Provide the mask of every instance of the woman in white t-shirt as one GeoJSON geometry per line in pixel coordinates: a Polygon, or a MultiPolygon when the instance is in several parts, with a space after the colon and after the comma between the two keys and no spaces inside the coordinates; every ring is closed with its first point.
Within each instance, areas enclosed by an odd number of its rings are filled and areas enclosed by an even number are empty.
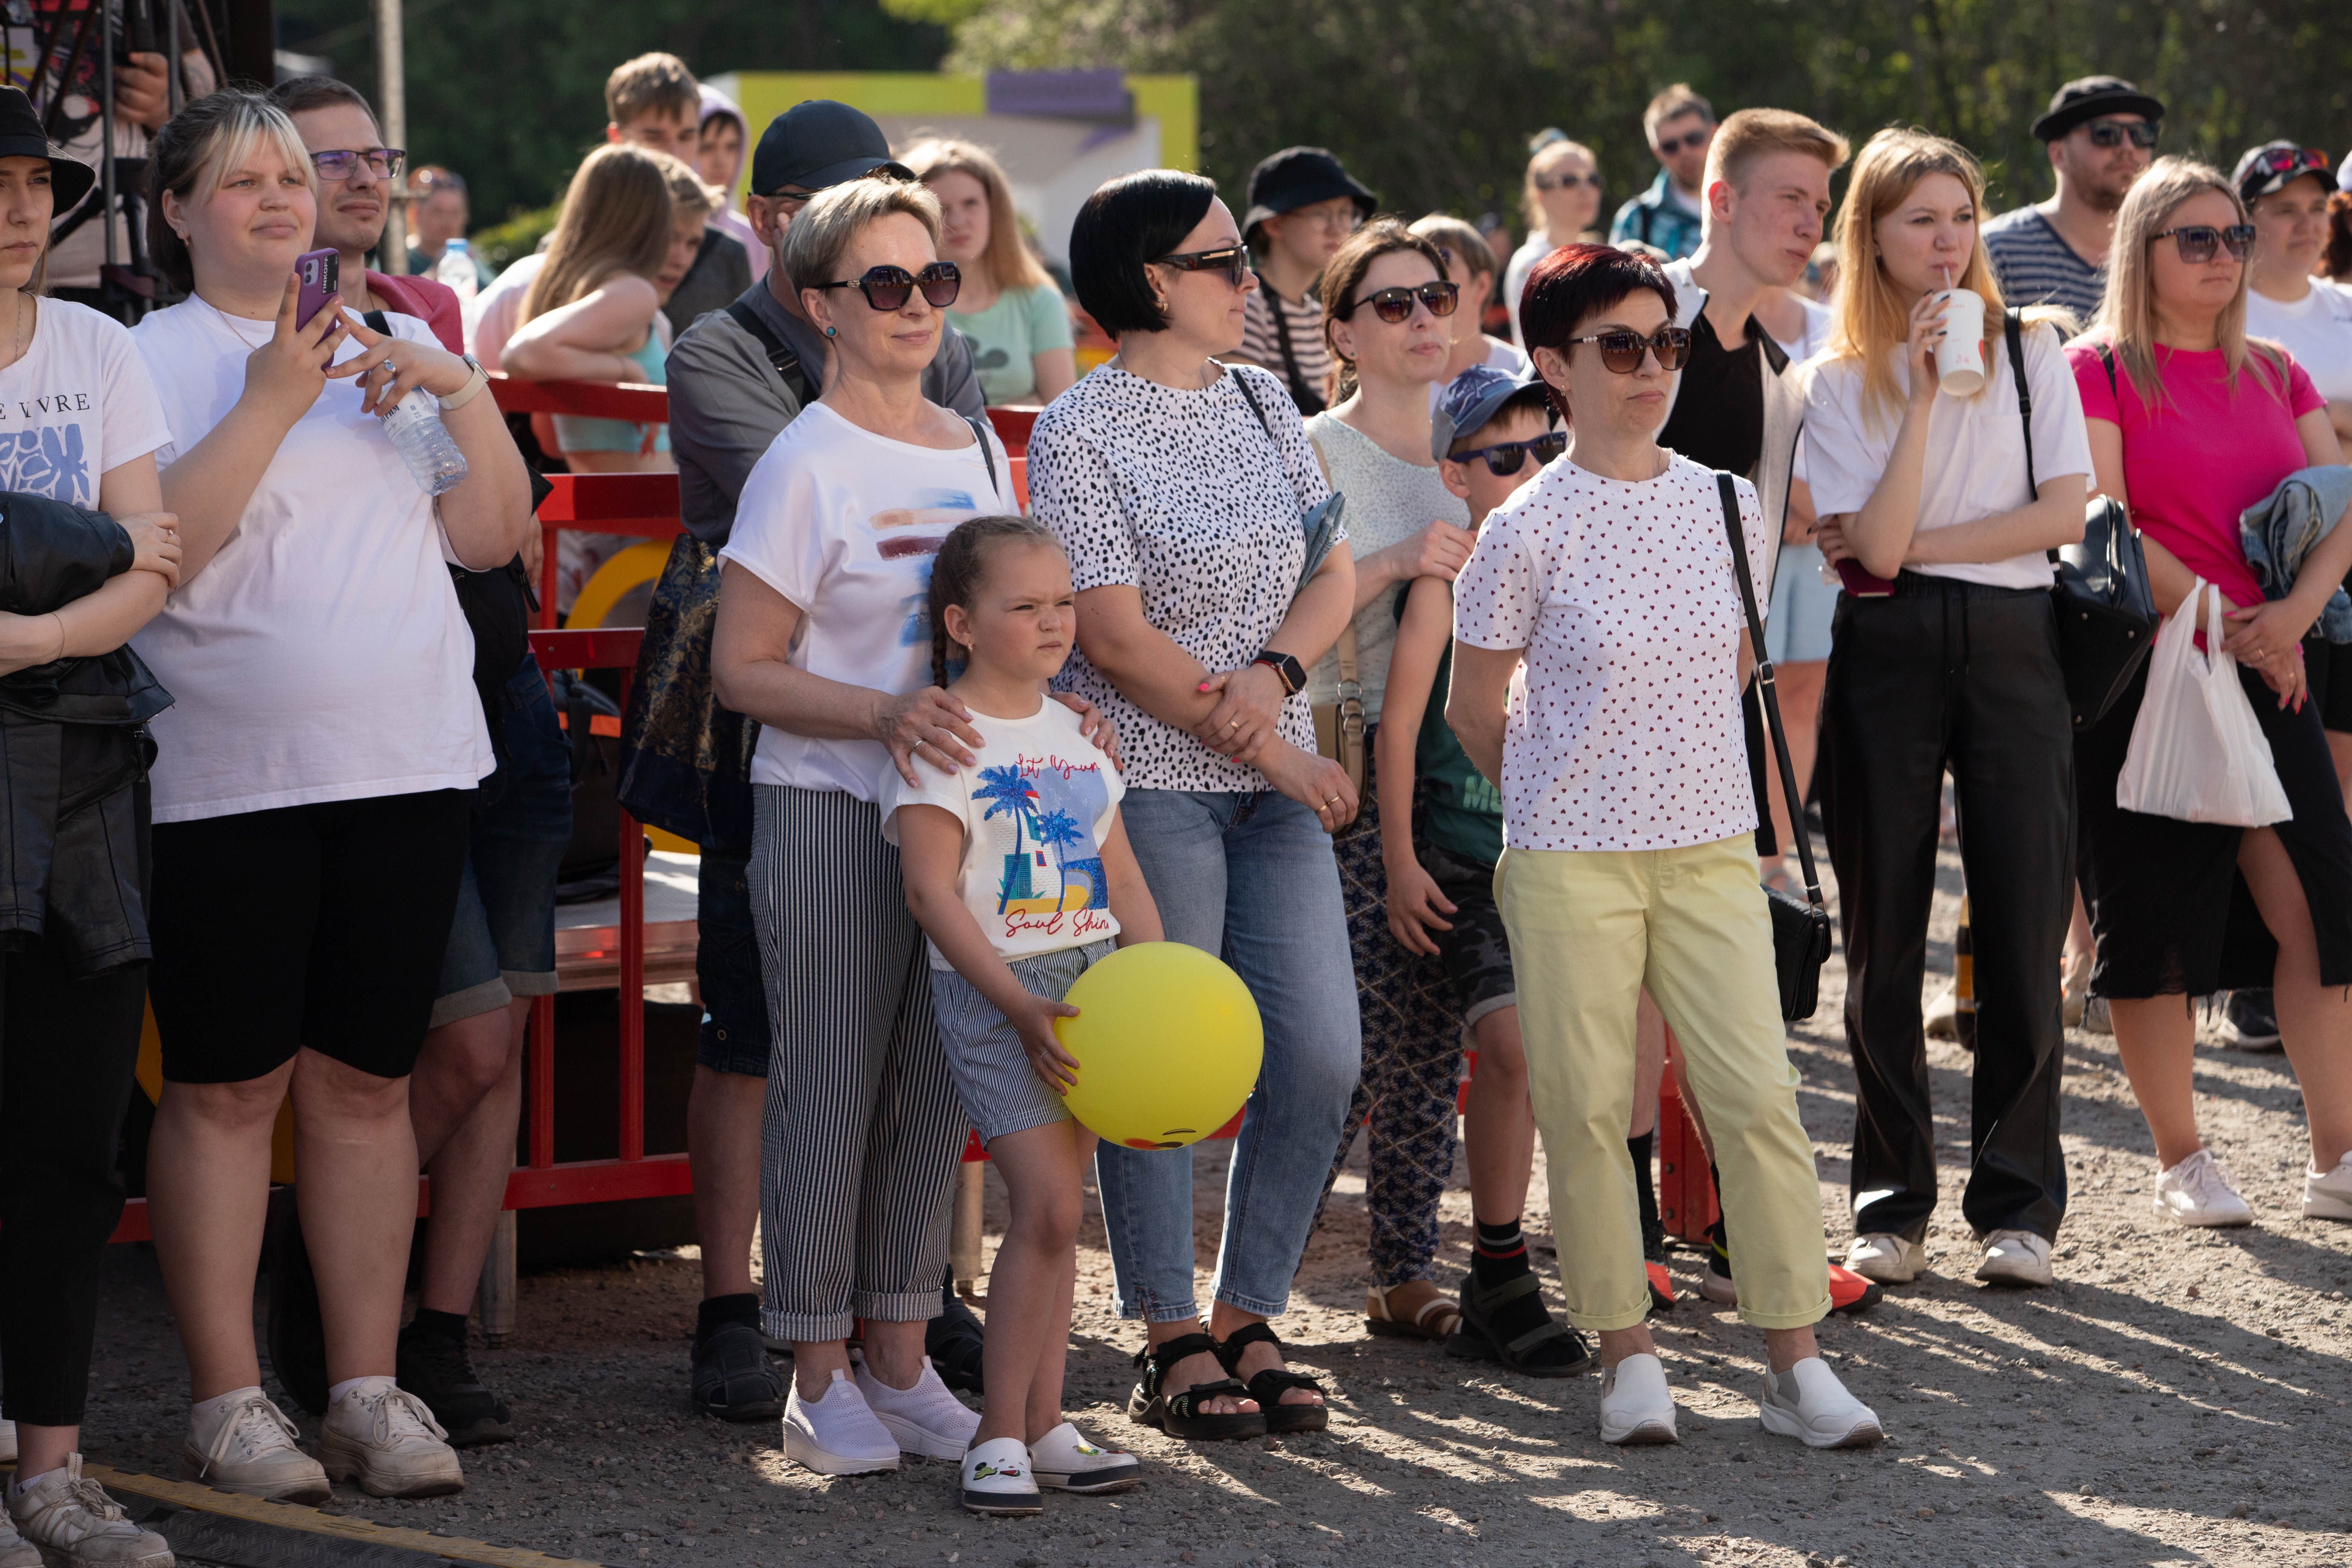
{"type": "Polygon", "coordinates": [[[197,1401],[184,1463],[213,1485],[267,1498],[323,1500],[331,1475],[378,1495],[434,1495],[463,1487],[458,1463],[423,1405],[394,1384],[395,1346],[418,1176],[406,1082],[430,1019],[467,851],[474,788],[493,760],[471,672],[474,650],[446,563],[486,571],[511,558],[531,528],[529,479],[478,370],[404,315],[382,337],[334,305],[298,325],[295,259],[311,247],[316,181],[303,141],[283,113],[257,95],[229,90],[193,101],[158,134],[151,179],[153,254],[165,277],[191,297],[145,318],[132,335],[155,380],[171,438],[160,450],[163,493],[184,531],[184,581],[134,645],[178,700],[155,726],[152,994],[165,1079],[148,1164],[152,1225],[197,1401]],[[292,1445],[292,1426],[263,1394],[250,1325],[277,1107],[291,1089],[303,1231],[322,1304],[329,1401],[315,1463],[292,1445]],[[436,500],[421,489],[376,416],[406,398],[434,401],[469,471],[436,500]]]}
{"type": "Polygon", "coordinates": [[[2059,1131],[2062,1045],[2059,959],[2074,902],[2074,726],[2058,658],[2048,550],[2081,538],[2091,459],[2081,402],[2055,326],[2028,311],[2021,335],[2032,412],[2030,450],[1996,283],[1979,230],[1983,177],[1964,148],[1922,132],[1890,129],[1873,138],[1856,160],[1838,232],[1843,283],[1832,345],[1814,364],[1803,443],[1822,552],[1845,578],[1824,687],[1818,770],[1853,990],[1845,1011],[1859,1083],[1851,1187],[1855,1237],[1845,1266],[1887,1286],[1908,1283],[1925,1264],[1924,1238],[1937,1201],[1937,1150],[1922,1039],[1921,992],[1944,773],[1954,777],[1971,903],[1977,1028],[1971,1115],[1975,1152],[1962,1208],[1984,1251],[1977,1279],[2044,1286],[2067,1192],[2059,1131]],[[1934,360],[1944,332],[1946,279],[1982,300],[1984,383],[1970,395],[1942,390],[1934,360]]]}
{"type": "Polygon", "coordinates": [[[1502,792],[1505,845],[1495,882],[1514,961],[1530,1098],[1549,1164],[1553,1220],[1569,1318],[1600,1338],[1601,1438],[1616,1445],[1676,1441],[1675,1405],[1644,1321],[1652,1309],[1631,1154],[1624,1135],[1635,1098],[1637,1001],[1646,989],[1674,1031],[1719,1166],[1741,1316],[1766,1332],[1763,1427],[1822,1448],[1877,1443],[1881,1426],[1820,1358],[1811,1326],[1831,1310],[1811,1146],[1798,1115],[1780,1012],[1770,916],[1752,857],[1755,816],[1739,695],[1752,657],[1740,584],[1764,582],[1773,549],[1754,488],[1659,447],[1672,378],[1690,352],[1669,279],[1658,265],[1607,246],[1573,245],[1543,258],[1529,276],[1521,326],[1573,440],[1571,450],[1488,516],[1455,587],[1454,663],[1445,715],[1471,762],[1502,792]]]}

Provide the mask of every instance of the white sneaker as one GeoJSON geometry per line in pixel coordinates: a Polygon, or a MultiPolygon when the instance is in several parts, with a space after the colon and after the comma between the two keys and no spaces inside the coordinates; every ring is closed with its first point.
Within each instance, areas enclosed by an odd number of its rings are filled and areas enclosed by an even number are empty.
{"type": "Polygon", "coordinates": [[[1766,1432],[1796,1437],[1809,1447],[1823,1449],[1874,1446],[1884,1438],[1883,1427],[1874,1411],[1853,1397],[1819,1356],[1803,1359],[1784,1373],[1766,1373],[1759,1402],[1760,1420],[1766,1432]]]}
{"type": "Polygon", "coordinates": [[[1062,1423],[1029,1447],[1031,1463],[1039,1488],[1087,1494],[1122,1490],[1141,1479],[1141,1463],[1132,1456],[1118,1450],[1100,1448],[1087,1439],[1072,1423],[1062,1423]]]}
{"type": "Polygon", "coordinates": [[[915,1385],[906,1390],[894,1389],[874,1374],[861,1356],[854,1362],[856,1389],[881,1425],[888,1430],[901,1452],[949,1462],[962,1460],[980,1425],[980,1415],[960,1402],[936,1373],[928,1355],[923,1360],[923,1369],[915,1385]]]}
{"type": "Polygon", "coordinates": [[[2189,1226],[2234,1226],[2251,1224],[2254,1213],[2237,1191],[2229,1171],[2202,1148],[2170,1169],[2160,1172],[2151,1204],[2158,1214],[2189,1226]]]}
{"type": "Polygon", "coordinates": [[[1655,1354],[1635,1354],[1603,1371],[1601,1405],[1602,1441],[1614,1445],[1635,1446],[1677,1442],[1676,1412],[1661,1361],[1655,1354]]]}
{"type": "Polygon", "coordinates": [[[20,1493],[13,1482],[7,1484],[7,1513],[24,1541],[37,1550],[37,1561],[51,1568],[173,1568],[174,1557],[164,1539],[131,1522],[98,1483],[82,1478],[80,1454],[70,1454],[64,1467],[48,1473],[20,1493]]]}
{"type": "Polygon", "coordinates": [[[1984,1255],[1974,1277],[1980,1281],[2023,1286],[2049,1286],[2054,1282],[2051,1242],[2037,1234],[2019,1229],[2000,1229],[1984,1237],[1984,1255]]]}
{"type": "Polygon", "coordinates": [[[182,1477],[221,1490],[272,1500],[310,1504],[326,1502],[332,1495],[328,1477],[319,1462],[295,1446],[299,1433],[293,1422],[256,1386],[236,1392],[234,1402],[209,1433],[192,1421],[192,1433],[182,1450],[182,1477]]]}
{"type": "Polygon", "coordinates": [[[782,1421],[786,1458],[820,1475],[852,1475],[893,1470],[899,1467],[900,1447],[889,1429],[877,1418],[849,1373],[835,1369],[824,1397],[815,1401],[804,1400],[794,1376],[782,1421]]]}
{"type": "Polygon", "coordinates": [[[2306,1172],[2302,1212],[2305,1216],[2352,1221],[2352,1153],[2348,1153],[2328,1173],[2306,1172]]]}
{"type": "Polygon", "coordinates": [[[1926,1268],[1925,1246],[1892,1233],[1869,1233],[1857,1236],[1851,1245],[1843,1265],[1847,1269],[1880,1283],[1893,1285],[1911,1283],[1926,1268]]]}
{"type": "Polygon", "coordinates": [[[4,1508],[0,1508],[0,1568],[42,1568],[41,1557],[37,1549],[25,1541],[17,1532],[4,1508]]]}
{"type": "Polygon", "coordinates": [[[976,1514],[1000,1516],[1026,1516],[1043,1512],[1039,1482],[1032,1470],[1029,1449],[1016,1438],[993,1439],[972,1447],[961,1458],[961,1503],[966,1510],[976,1514]]]}
{"type": "Polygon", "coordinates": [[[461,1492],[467,1484],[456,1452],[446,1441],[446,1433],[422,1401],[388,1378],[373,1378],[333,1402],[322,1424],[318,1447],[320,1462],[331,1479],[356,1482],[365,1493],[375,1497],[424,1498],[461,1492]]]}

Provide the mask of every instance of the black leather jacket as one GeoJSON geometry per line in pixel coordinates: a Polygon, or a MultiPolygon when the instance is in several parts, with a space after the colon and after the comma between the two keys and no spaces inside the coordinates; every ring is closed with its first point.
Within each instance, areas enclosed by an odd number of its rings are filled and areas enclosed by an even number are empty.
{"type": "MultiPolygon", "coordinates": [[[[82,977],[150,957],[144,901],[148,816],[146,774],[155,751],[145,724],[173,700],[127,646],[101,656],[63,658],[0,678],[0,810],[5,813],[5,837],[0,838],[0,948],[20,949],[48,941],[71,973],[82,977]]],[[[34,495],[0,492],[0,611],[42,615],[82,598],[132,564],[133,547],[127,532],[112,518],[34,495]]]]}

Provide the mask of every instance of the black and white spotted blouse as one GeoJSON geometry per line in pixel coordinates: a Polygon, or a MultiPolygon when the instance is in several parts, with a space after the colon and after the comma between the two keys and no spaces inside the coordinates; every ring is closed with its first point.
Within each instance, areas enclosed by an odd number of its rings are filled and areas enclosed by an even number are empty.
{"type": "MultiPolygon", "coordinates": [[[[1205,391],[1172,388],[1103,365],[1053,401],[1030,433],[1027,458],[1032,510],[1065,542],[1077,591],[1124,584],[1139,589],[1145,618],[1213,672],[1239,669],[1254,658],[1288,613],[1305,558],[1300,513],[1328,493],[1295,406],[1278,377],[1255,367],[1235,366],[1205,391]],[[1261,425],[1234,380],[1246,375],[1272,429],[1261,425]]],[[[1270,787],[1256,769],[1235,763],[1128,700],[1076,650],[1055,685],[1096,702],[1118,725],[1127,787],[1208,792],[1261,791],[1270,787]]],[[[1285,702],[1279,732],[1304,751],[1315,749],[1307,699],[1301,693],[1285,702]]]]}

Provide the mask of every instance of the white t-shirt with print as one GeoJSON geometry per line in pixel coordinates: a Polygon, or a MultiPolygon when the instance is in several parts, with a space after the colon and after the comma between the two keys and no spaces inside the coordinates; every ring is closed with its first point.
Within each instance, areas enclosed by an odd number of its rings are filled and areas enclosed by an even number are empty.
{"type": "MultiPolygon", "coordinates": [[[[1738,679],[1738,647],[1745,623],[1716,472],[1674,454],[1661,476],[1640,483],[1609,479],[1560,459],[1490,515],[1455,585],[1454,637],[1479,648],[1526,651],[1510,684],[1503,759],[1504,842],[1512,850],[1632,851],[1685,847],[1726,838],[1757,826],[1738,679]]],[[[1753,485],[1734,479],[1753,582],[1764,583],[1771,548],[1753,485]]]]}
{"type": "Polygon", "coordinates": [[[2245,331],[2248,336],[2267,339],[2283,345],[2311,379],[2315,389],[2331,403],[2352,401],[2352,291],[2327,280],[2314,278],[2302,301],[2282,303],[2249,289],[2245,331]]]}
{"type": "MultiPolygon", "coordinates": [[[[748,475],[723,560],[747,570],[803,611],[802,623],[787,661],[793,667],[833,680],[898,695],[932,683],[929,585],[937,552],[956,525],[972,516],[1019,512],[1010,484],[1010,460],[992,430],[986,455],[975,440],[955,449],[933,449],[865,431],[820,401],[786,426],[748,475]]],[[[879,742],[809,738],[763,724],[750,774],[754,784],[843,792],[873,802],[888,755],[879,742]]]]}
{"type": "Polygon", "coordinates": [[[128,330],[102,313],[69,300],[41,299],[24,355],[0,372],[0,491],[37,494],[89,510],[100,508],[100,481],[106,471],[166,446],[173,437],[152,377],[128,330]]]}
{"type": "MultiPolygon", "coordinates": [[[[1995,320],[1987,346],[1987,384],[1974,396],[1959,397],[1938,391],[1930,407],[1916,529],[1920,532],[1981,520],[2026,506],[2035,498],[2027,479],[2025,432],[2000,321],[1995,320]]],[[[1907,367],[1897,363],[1895,403],[1866,416],[1863,405],[1863,371],[1858,361],[1823,358],[1812,363],[1802,450],[1815,512],[1822,517],[1853,514],[1869,500],[1886,467],[1901,421],[1908,385],[1907,367]]],[[[2032,406],[2033,476],[2038,483],[2069,474],[2091,475],[2092,465],[2080,395],[2055,328],[2031,323],[2023,330],[2023,348],[2032,406]]],[[[2046,553],[2032,551],[1999,562],[1922,565],[1910,571],[1997,587],[2045,588],[2053,577],[2046,553]]]]}
{"type": "MultiPolygon", "coordinates": [[[[495,764],[473,679],[474,643],[447,571],[437,513],[351,380],[330,380],[279,446],[230,535],[198,575],[177,589],[131,644],[177,700],[152,721],[160,753],[153,770],[154,821],[166,824],[307,804],[475,786],[495,764]]],[[[212,433],[243,395],[248,354],[269,340],[275,322],[231,319],[196,297],[147,316],[131,333],[152,375],[173,439],[157,455],[165,468],[212,433]]],[[[431,330],[415,318],[393,313],[386,321],[398,337],[431,343],[431,330]]],[[[347,339],[338,362],[362,351],[347,339]]]]}
{"type": "MultiPolygon", "coordinates": [[[[1024,720],[973,714],[972,726],[983,739],[973,766],[948,773],[917,761],[919,785],[909,786],[895,767],[886,765],[877,783],[886,840],[898,843],[898,811],[909,805],[946,809],[964,825],[963,851],[956,886],[958,894],[1001,957],[1029,957],[1108,940],[1120,930],[1110,910],[1102,851],[1125,786],[1105,753],[1080,734],[1078,717],[1059,701],[1041,698],[1038,711],[1024,720]]],[[[929,945],[932,969],[952,969],[935,945],[929,945]]]]}

